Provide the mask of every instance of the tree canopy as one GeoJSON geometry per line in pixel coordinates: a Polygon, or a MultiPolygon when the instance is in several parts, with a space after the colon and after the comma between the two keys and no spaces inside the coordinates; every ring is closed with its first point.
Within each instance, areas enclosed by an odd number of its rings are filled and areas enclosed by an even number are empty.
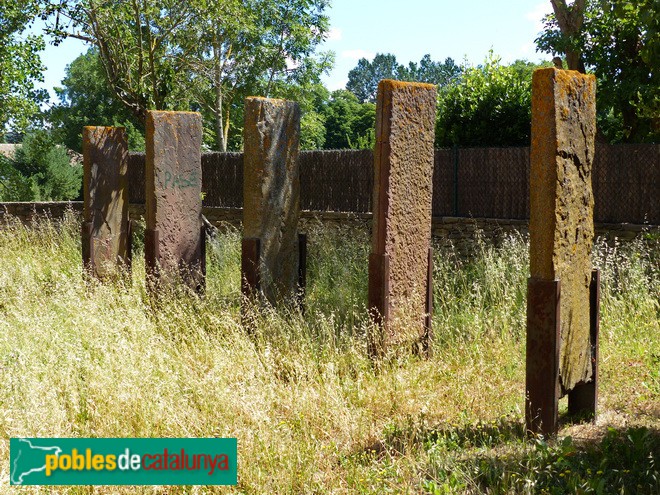
{"type": "Polygon", "coordinates": [[[47,91],[36,89],[35,82],[43,80],[43,68],[38,52],[44,48],[43,37],[36,35],[23,35],[40,11],[38,0],[0,0],[0,139],[4,135],[7,125],[11,123],[12,128],[19,132],[23,132],[39,113],[39,105],[47,96],[47,91]]]}
{"type": "Polygon", "coordinates": [[[395,79],[405,81],[415,81],[435,84],[441,87],[453,82],[460,74],[461,68],[450,58],[446,58],[444,62],[433,61],[429,54],[425,55],[419,63],[410,62],[407,67],[399,64],[394,54],[377,54],[372,61],[363,58],[359,60],[355,68],[349,72],[346,88],[356,96],[359,102],[366,102],[375,103],[377,95],[377,88],[380,81],[384,79],[395,79]]]}
{"type": "Polygon", "coordinates": [[[50,110],[49,119],[55,129],[55,134],[60,142],[70,149],[82,152],[82,130],[85,125],[116,126],[126,127],[130,150],[144,150],[143,126],[127,108],[118,101],[108,85],[103,72],[103,68],[96,48],[90,48],[86,53],[81,55],[68,65],[61,87],[54,89],[60,101],[50,110]]]}
{"type": "Polygon", "coordinates": [[[88,42],[97,48],[107,81],[117,100],[127,107],[139,121],[143,121],[149,109],[201,110],[208,126],[214,130],[214,145],[221,150],[226,150],[233,115],[245,96],[252,94],[269,95],[278,79],[295,80],[302,73],[309,74],[309,67],[326,68],[323,64],[315,65],[307,61],[328,30],[328,17],[324,14],[328,0],[149,0],[126,2],[100,2],[96,0],[53,0],[53,7],[59,15],[52,18],[49,31],[59,37],[74,37],[88,42]]]}
{"type": "Polygon", "coordinates": [[[542,51],[555,54],[565,54],[569,60],[569,68],[580,68],[570,61],[570,54],[574,58],[578,54],[582,68],[595,74],[597,78],[597,103],[599,129],[607,140],[640,142],[660,140],[660,4],[655,0],[586,0],[573,5],[583,6],[583,20],[577,29],[567,33],[561,15],[551,15],[546,18],[544,30],[536,40],[538,48],[542,51]]]}

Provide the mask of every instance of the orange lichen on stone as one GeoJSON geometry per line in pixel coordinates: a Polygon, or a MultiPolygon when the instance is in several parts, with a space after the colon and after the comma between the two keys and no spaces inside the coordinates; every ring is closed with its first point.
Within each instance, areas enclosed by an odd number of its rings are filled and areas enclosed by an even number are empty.
{"type": "MultiPolygon", "coordinates": [[[[436,90],[434,85],[386,80],[380,82],[378,89],[373,203],[374,215],[372,241],[372,254],[389,256],[389,280],[370,284],[370,290],[385,283],[389,286],[390,319],[385,326],[386,333],[384,345],[402,343],[413,338],[419,340],[424,331],[425,302],[428,262],[431,234],[431,208],[434,153],[436,90]]],[[[370,272],[370,278],[377,276],[376,272],[370,272]]]]}
{"type": "Polygon", "coordinates": [[[592,374],[589,305],[589,289],[592,266],[590,257],[593,240],[593,197],[591,181],[595,134],[595,78],[578,72],[549,68],[536,70],[533,75],[532,104],[532,126],[530,184],[530,276],[541,279],[561,281],[560,366],[560,379],[563,391],[570,391],[578,382],[590,380],[592,374]]]}

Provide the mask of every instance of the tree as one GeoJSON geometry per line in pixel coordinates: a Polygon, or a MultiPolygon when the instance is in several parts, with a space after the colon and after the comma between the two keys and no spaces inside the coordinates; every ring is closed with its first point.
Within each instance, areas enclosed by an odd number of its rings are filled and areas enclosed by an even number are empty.
{"type": "Polygon", "coordinates": [[[370,102],[373,103],[376,101],[378,83],[384,79],[397,79],[403,67],[397,63],[395,55],[390,54],[377,54],[371,62],[364,58],[360,59],[356,67],[349,72],[346,89],[354,94],[360,103],[370,102]]]}
{"type": "Polygon", "coordinates": [[[328,0],[150,0],[118,2],[101,2],[97,0],[59,0],[58,16],[52,23],[50,31],[60,36],[70,36],[85,40],[97,47],[107,79],[116,97],[143,122],[148,109],[199,109],[212,123],[216,147],[221,150],[227,149],[232,112],[240,106],[234,102],[258,89],[267,96],[277,79],[290,77],[323,39],[328,27],[327,17],[323,13],[328,4],[328,0]],[[60,23],[61,18],[69,20],[65,25],[60,23]]]}
{"type": "Polygon", "coordinates": [[[598,86],[597,93],[598,127],[603,136],[610,141],[626,141],[635,142],[659,140],[660,134],[660,4],[652,0],[641,0],[634,2],[623,0],[589,0],[586,5],[580,32],[567,39],[556,15],[546,18],[544,30],[536,40],[539,50],[550,53],[564,53],[567,45],[574,46],[580,53],[586,69],[596,74],[598,86]]]}
{"type": "Polygon", "coordinates": [[[144,149],[143,127],[127,109],[117,100],[109,87],[103,72],[103,68],[96,48],[90,48],[86,53],[79,56],[66,68],[66,74],[62,82],[63,87],[54,89],[60,100],[59,104],[53,107],[49,113],[49,119],[56,129],[57,140],[70,149],[82,152],[82,130],[85,125],[122,126],[127,129],[128,144],[130,149],[140,151],[144,149]]]}
{"type": "Polygon", "coordinates": [[[24,38],[21,37],[30,24],[40,12],[37,0],[23,0],[19,2],[12,0],[0,0],[0,139],[4,134],[7,124],[11,123],[16,131],[23,132],[39,112],[39,105],[47,96],[47,91],[35,89],[35,81],[43,81],[42,73],[44,68],[39,57],[39,53],[44,47],[43,39],[39,36],[31,35],[24,38]]]}
{"type": "Polygon", "coordinates": [[[534,65],[527,62],[518,61],[510,66],[503,66],[491,52],[484,64],[476,67],[463,67],[461,77],[455,82],[439,91],[438,104],[438,115],[436,125],[436,146],[441,147],[457,145],[464,146],[521,146],[529,144],[531,128],[531,75],[534,65]]]}
{"type": "Polygon", "coordinates": [[[578,39],[583,24],[586,5],[586,0],[574,0],[571,6],[567,5],[566,0],[551,0],[551,2],[557,23],[562,34],[562,39],[561,50],[566,56],[567,65],[569,70],[576,70],[585,73],[584,63],[581,59],[581,47],[578,39]]]}
{"type": "Polygon", "coordinates": [[[432,60],[429,54],[425,54],[418,64],[410,62],[407,68],[401,68],[399,76],[403,81],[414,81],[434,84],[443,87],[456,81],[461,73],[461,67],[456,64],[453,59],[449,57],[443,62],[437,62],[432,60]]]}
{"type": "Polygon", "coordinates": [[[5,159],[0,161],[0,197],[5,200],[20,201],[55,201],[77,199],[80,195],[82,180],[82,166],[72,166],[66,148],[56,144],[52,134],[47,130],[38,130],[28,133],[24,138],[23,143],[12,160],[5,159]]]}
{"type": "Polygon", "coordinates": [[[371,62],[364,58],[360,59],[356,67],[349,72],[346,88],[356,96],[359,102],[366,102],[375,103],[377,96],[377,88],[380,81],[384,79],[395,79],[403,81],[410,81],[430,83],[442,87],[456,80],[461,72],[461,68],[455,64],[454,59],[446,58],[444,62],[437,62],[432,60],[429,54],[424,55],[419,64],[412,62],[406,67],[398,63],[395,56],[391,54],[377,54],[371,62]]]}
{"type": "Polygon", "coordinates": [[[372,103],[360,103],[354,94],[346,90],[337,90],[332,93],[329,101],[323,111],[325,118],[326,131],[324,149],[372,148],[375,141],[375,125],[376,105],[372,103]]]}

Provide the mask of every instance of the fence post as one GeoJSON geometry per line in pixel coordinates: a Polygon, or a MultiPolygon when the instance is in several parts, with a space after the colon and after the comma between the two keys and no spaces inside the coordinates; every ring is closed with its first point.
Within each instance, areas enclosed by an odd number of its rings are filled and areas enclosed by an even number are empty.
{"type": "Polygon", "coordinates": [[[458,196],[458,178],[459,156],[459,149],[457,143],[453,148],[453,217],[459,217],[458,196]]]}

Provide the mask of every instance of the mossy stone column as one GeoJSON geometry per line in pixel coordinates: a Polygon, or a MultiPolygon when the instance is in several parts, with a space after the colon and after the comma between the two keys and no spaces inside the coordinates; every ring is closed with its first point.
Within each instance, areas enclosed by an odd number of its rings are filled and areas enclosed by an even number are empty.
{"type": "Polygon", "coordinates": [[[84,195],[82,240],[84,265],[93,275],[102,279],[110,278],[117,275],[122,266],[127,269],[130,261],[130,232],[128,214],[128,191],[127,174],[128,152],[125,128],[115,127],[83,127],[83,189],[84,195]]]}
{"type": "Polygon", "coordinates": [[[243,274],[265,297],[273,305],[294,300],[297,294],[299,277],[299,242],[297,230],[300,213],[299,147],[300,129],[300,110],[297,103],[290,101],[257,97],[250,97],[245,100],[244,145],[243,227],[244,231],[243,274]],[[246,260],[249,253],[258,260],[246,260]]]}
{"type": "Polygon", "coordinates": [[[154,279],[171,283],[183,282],[193,289],[199,291],[203,289],[205,266],[205,239],[202,219],[201,172],[202,121],[200,113],[185,112],[151,111],[147,113],[146,130],[146,168],[145,173],[146,195],[146,214],[145,255],[148,272],[154,279]]]}
{"type": "Polygon", "coordinates": [[[430,337],[430,254],[436,101],[436,89],[434,85],[383,80],[378,87],[374,176],[372,246],[369,267],[369,307],[378,325],[376,333],[370,337],[371,355],[379,355],[388,347],[419,343],[427,350],[430,337]]]}
{"type": "MultiPolygon", "coordinates": [[[[528,352],[527,356],[528,426],[543,407],[532,404],[542,381],[547,384],[547,396],[554,389],[557,397],[569,393],[579,385],[592,381],[594,371],[594,338],[591,320],[593,307],[590,301],[592,286],[591,253],[594,233],[593,218],[594,203],[591,180],[596,127],[595,118],[595,77],[577,72],[548,68],[535,71],[533,77],[532,100],[532,128],[530,190],[530,281],[528,299],[528,352]],[[558,300],[549,304],[547,314],[554,314],[552,323],[546,318],[538,318],[541,307],[550,299],[537,297],[540,292],[535,288],[553,283],[557,285],[553,298],[558,300]],[[558,333],[552,349],[535,346],[551,333],[558,333]],[[549,360],[557,361],[542,373],[538,367],[547,364],[549,360]],[[552,304],[558,305],[558,316],[552,309],[552,304]]],[[[546,427],[535,425],[550,433],[556,426],[556,411],[545,415],[546,427]]],[[[556,401],[549,401],[550,408],[556,409],[556,401]]]]}

